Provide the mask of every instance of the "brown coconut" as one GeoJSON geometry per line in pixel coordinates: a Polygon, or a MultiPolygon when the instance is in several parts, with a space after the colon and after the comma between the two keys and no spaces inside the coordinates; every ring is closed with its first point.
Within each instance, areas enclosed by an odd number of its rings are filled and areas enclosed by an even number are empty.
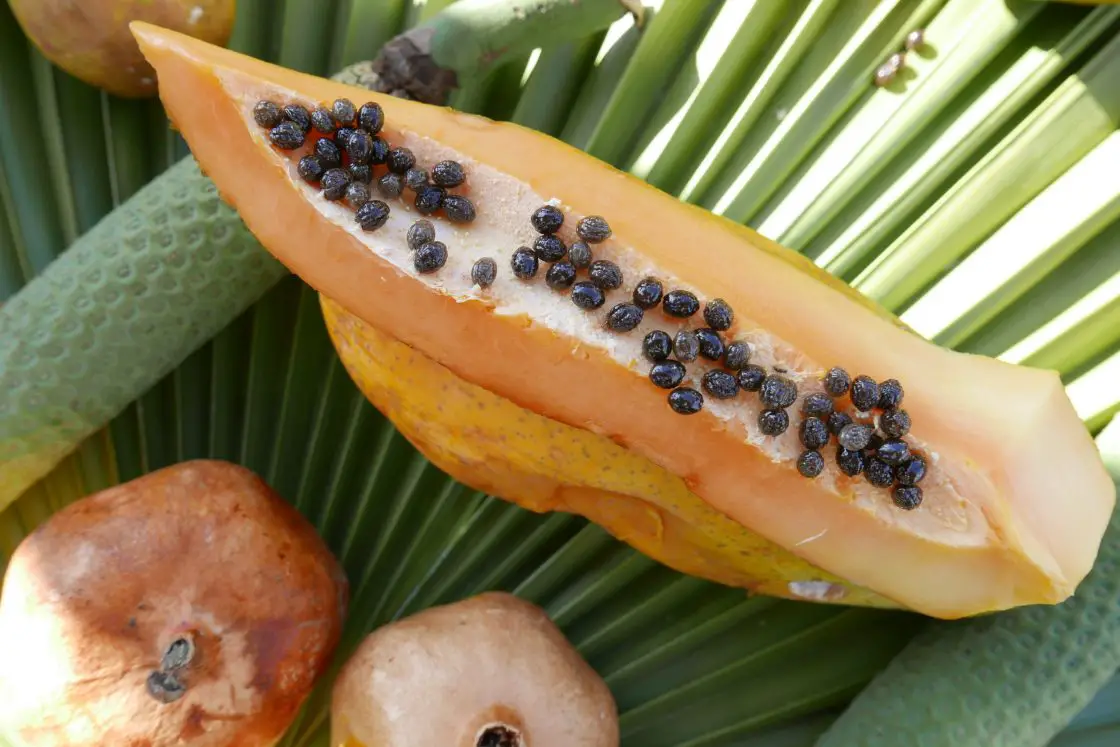
{"type": "Polygon", "coordinates": [[[27,36],[52,63],[87,83],[122,97],[149,97],[157,92],[156,73],[141,53],[128,25],[133,20],[145,21],[184,33],[207,42],[224,46],[229,40],[235,20],[236,0],[8,0],[17,20],[27,36]]]}
{"type": "Polygon", "coordinates": [[[332,692],[331,745],[350,747],[411,747],[435,745],[442,747],[618,747],[619,731],[616,703],[606,684],[539,607],[509,594],[492,592],[425,611],[383,627],[369,635],[343,667],[332,692]]]}
{"type": "Polygon", "coordinates": [[[57,513],[19,544],[6,571],[0,605],[0,724],[33,747],[165,747],[262,747],[275,744],[291,722],[337,646],[348,600],[348,586],[342,570],[308,522],[247,469],[219,461],[194,461],[167,468],[82,499],[57,513]]]}

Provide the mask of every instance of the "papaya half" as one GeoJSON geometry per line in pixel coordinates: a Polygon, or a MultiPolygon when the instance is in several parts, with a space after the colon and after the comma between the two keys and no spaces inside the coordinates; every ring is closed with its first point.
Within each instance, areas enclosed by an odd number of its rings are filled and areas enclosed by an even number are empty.
{"type": "Polygon", "coordinates": [[[327,324],[339,355],[364,393],[433,462],[464,483],[537,511],[564,510],[582,514],[654,558],[687,573],[763,593],[842,604],[896,606],[947,619],[1068,598],[1091,568],[1116,499],[1099,453],[1055,374],[940,348],[906,329],[897,319],[804,258],[747,228],[685,203],[541,133],[443,108],[400,100],[274,66],[146,23],[131,27],[157,75],[164,105],[198,162],[265,247],[321,294],[327,324]]]}

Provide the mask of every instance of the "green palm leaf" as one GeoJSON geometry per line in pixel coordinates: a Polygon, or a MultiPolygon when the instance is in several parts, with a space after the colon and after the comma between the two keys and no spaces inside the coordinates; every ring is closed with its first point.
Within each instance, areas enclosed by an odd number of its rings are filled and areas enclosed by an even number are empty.
{"type": "MultiPolygon", "coordinates": [[[[656,2],[641,29],[628,17],[583,42],[544,47],[460,91],[462,105],[551,132],[682,197],[744,222],[801,251],[906,316],[920,331],[949,346],[1059,370],[1089,428],[1101,429],[1120,406],[1120,185],[1114,170],[1120,107],[1120,10],[1007,0],[754,0],[656,2]],[[926,26],[929,43],[892,87],[871,86],[873,69],[917,26],[926,26]]],[[[0,560],[54,511],[83,494],[183,459],[208,456],[238,461],[261,474],[315,523],[347,569],[355,597],[338,661],[374,626],[491,588],[511,590],[543,606],[611,686],[620,705],[624,743],[632,745],[810,745],[848,702],[926,623],[916,615],[769,600],[673,573],[575,516],[534,514],[470,490],[435,470],[356,390],[327,340],[314,292],[287,277],[0,514],[0,560]]],[[[0,302],[9,297],[102,216],[187,152],[155,102],[122,101],[96,92],[50,66],[27,44],[4,5],[0,13],[0,302]],[[31,138],[47,157],[32,165],[31,138]]],[[[319,75],[372,55],[386,38],[433,15],[449,2],[240,0],[232,47],[319,75]]],[[[1111,744],[1120,732],[1120,685],[1112,684],[1052,744],[1065,747],[1111,744]]],[[[326,745],[328,679],[312,697],[284,744],[326,745]]]]}

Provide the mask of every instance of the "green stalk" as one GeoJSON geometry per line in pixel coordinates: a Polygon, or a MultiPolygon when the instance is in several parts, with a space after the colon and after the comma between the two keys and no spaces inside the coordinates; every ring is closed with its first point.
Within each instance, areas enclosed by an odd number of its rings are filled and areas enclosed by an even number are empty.
{"type": "Polygon", "coordinates": [[[1120,171],[1114,167],[1120,160],[1120,132],[1116,131],[1015,214],[947,275],[920,298],[902,316],[902,320],[919,333],[945,346],[958,345],[1037,283],[1120,215],[1120,171]]]}
{"type": "MultiPolygon", "coordinates": [[[[1026,607],[969,620],[932,622],[866,687],[818,743],[816,747],[897,747],[901,745],[1014,745],[1018,747],[1044,747],[1081,710],[1120,667],[1120,512],[1115,512],[1104,538],[1094,567],[1072,598],[1059,605],[1026,607]]],[[[1120,421],[1116,421],[1097,438],[1097,445],[1120,489],[1120,421]]],[[[1114,394],[1120,371],[1114,370],[1110,388],[1114,394]]],[[[1114,359],[1120,369],[1120,352],[1114,359]]]]}
{"type": "Polygon", "coordinates": [[[60,109],[52,65],[33,49],[30,62],[39,108],[40,120],[43,124],[42,137],[45,146],[43,150],[52,179],[63,237],[67,245],[73,242],[79,234],[74,194],[67,165],[67,153],[64,146],[63,129],[63,119],[60,109]]]}
{"type": "MultiPolygon", "coordinates": [[[[1085,422],[1090,431],[1095,431],[1105,426],[1120,410],[1120,395],[1115,384],[1120,380],[1120,349],[1109,357],[1069,384],[1066,391],[1078,414],[1085,422]]],[[[1117,665],[1120,665],[1120,655],[1117,655],[1117,665]]],[[[1116,633],[1118,640],[1120,640],[1120,633],[1116,633]]]]}
{"type": "Polygon", "coordinates": [[[804,252],[832,273],[851,279],[874,253],[883,249],[891,238],[898,235],[919,208],[945,187],[946,180],[978,153],[999,132],[1075,58],[1110,29],[1120,17],[1120,8],[1099,8],[1080,19],[1076,13],[1047,13],[1045,22],[1034,23],[1018,43],[1019,55],[1006,63],[981,72],[960,101],[950,102],[904,154],[889,166],[863,200],[848,206],[825,232],[806,247],[804,252]]]}
{"type": "MultiPolygon", "coordinates": [[[[430,35],[430,54],[436,64],[466,79],[481,77],[511,58],[528,54],[543,41],[554,44],[575,40],[607,27],[629,10],[637,10],[640,6],[633,2],[621,0],[582,0],[578,4],[567,0],[459,0],[417,28],[417,38],[430,35]]],[[[679,0],[684,3],[697,0],[679,0]]]]}
{"type": "Polygon", "coordinates": [[[39,145],[44,126],[39,115],[33,76],[30,63],[32,51],[7,5],[0,3],[0,99],[4,104],[0,117],[0,159],[7,186],[1,194],[20,265],[29,276],[42,272],[64,249],[66,242],[56,203],[49,169],[43,167],[41,160],[42,149],[39,145]]]}
{"type": "Polygon", "coordinates": [[[1066,380],[1076,375],[1120,344],[1120,253],[1114,249],[1120,244],[1120,221],[1109,226],[1033,288],[1000,313],[996,319],[957,347],[962,351],[998,357],[1008,362],[1059,371],[1066,380]]]}
{"type": "Polygon", "coordinates": [[[101,111],[101,95],[98,90],[56,69],[53,73],[58,101],[58,114],[63,124],[61,131],[63,145],[57,154],[63,158],[74,206],[78,236],[86,233],[113,208],[112,192],[105,126],[101,111]]]}
{"type": "Polygon", "coordinates": [[[1120,37],[1114,37],[1076,74],[1066,79],[1048,98],[975,165],[854,281],[858,289],[892,309],[901,307],[939,275],[944,268],[956,262],[1062,173],[1110,135],[1120,122],[1120,37]]]}
{"type": "Polygon", "coordinates": [[[408,6],[406,10],[404,29],[410,29],[425,23],[450,6],[458,0],[406,0],[408,6]]]}
{"type": "Polygon", "coordinates": [[[122,99],[101,92],[102,112],[106,138],[111,188],[114,205],[118,206],[134,194],[150,180],[154,172],[150,157],[151,149],[148,143],[149,126],[146,113],[147,101],[122,99]]]}
{"type": "Polygon", "coordinates": [[[984,70],[1046,6],[1037,3],[1026,9],[1010,8],[1004,0],[951,0],[926,28],[925,38],[934,52],[908,54],[902,84],[906,88],[904,96],[890,87],[876,89],[830,132],[828,144],[817,151],[799,177],[757,219],[758,231],[794,249],[804,248],[862,188],[876,182],[885,166],[906,150],[944,102],[953,101],[976,80],[976,70],[984,70]]]}
{"type": "MultiPolygon", "coordinates": [[[[8,200],[2,198],[6,190],[0,186],[0,306],[4,303],[22,287],[30,275],[30,268],[22,267],[16,241],[8,216],[8,212],[4,207],[8,200]]],[[[7,184],[7,176],[0,162],[0,184],[7,184]]]]}
{"type": "Polygon", "coordinates": [[[782,186],[832,128],[870,88],[873,71],[899,44],[909,30],[920,25],[940,7],[944,0],[886,0],[872,4],[862,1],[844,6],[808,54],[803,64],[788,81],[789,91],[800,94],[787,105],[778,97],[773,117],[747,140],[745,149],[735,158],[722,176],[710,206],[713,211],[738,222],[748,222],[782,186]],[[852,4],[865,5],[865,12],[853,11],[852,4]]]}
{"type": "Polygon", "coordinates": [[[387,41],[402,30],[406,15],[406,0],[348,0],[340,13],[339,26],[335,35],[341,42],[333,45],[331,68],[337,70],[361,61],[372,59],[387,41]]]}
{"type": "Polygon", "coordinates": [[[605,33],[600,32],[578,41],[555,45],[541,51],[511,117],[514,122],[553,136],[558,135],[568,113],[574,104],[580,89],[593,67],[596,53],[602,44],[605,33]]]}
{"type": "MultiPolygon", "coordinates": [[[[561,131],[560,139],[578,148],[585,149],[605,107],[613,96],[625,71],[641,40],[643,29],[630,17],[623,17],[610,26],[605,35],[595,58],[594,67],[579,89],[579,94],[561,131]]],[[[656,17],[656,8],[647,8],[645,16],[647,25],[656,17]]]]}
{"type": "Polygon", "coordinates": [[[329,69],[334,16],[338,0],[285,0],[280,39],[280,49],[277,61],[280,65],[303,72],[319,75],[325,74],[329,69]]]}
{"type": "Polygon", "coordinates": [[[268,59],[270,55],[271,42],[270,35],[272,25],[268,22],[279,4],[274,0],[237,0],[234,28],[228,46],[231,49],[257,58],[268,59]]]}
{"type": "Polygon", "coordinates": [[[795,69],[800,65],[804,56],[816,41],[836,7],[838,0],[809,0],[791,28],[775,35],[779,47],[767,56],[768,61],[738,107],[680,191],[680,199],[699,204],[714,186],[717,177],[742,144],[795,69]]]}
{"type": "Polygon", "coordinates": [[[789,9],[785,4],[755,0],[725,3],[713,19],[695,53],[696,76],[681,73],[643,131],[638,147],[626,167],[628,171],[663,190],[674,194],[682,187],[692,168],[697,154],[707,152],[718,135],[718,124],[726,122],[733,112],[733,94],[743,89],[767,42],[775,38],[775,32],[789,9]]]}
{"type": "Polygon", "coordinates": [[[660,7],[660,11],[648,24],[634,54],[601,114],[584,148],[588,153],[611,164],[621,164],[635,143],[635,139],[657,101],[659,92],[667,88],[684,65],[683,75],[692,75],[691,62],[685,58],[717,6],[710,0],[675,0],[660,7]]]}

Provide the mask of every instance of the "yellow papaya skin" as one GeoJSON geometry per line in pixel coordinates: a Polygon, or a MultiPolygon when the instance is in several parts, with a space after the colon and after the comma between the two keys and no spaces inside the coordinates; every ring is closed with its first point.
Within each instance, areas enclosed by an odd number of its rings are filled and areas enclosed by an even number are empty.
{"type": "Polygon", "coordinates": [[[460,482],[538,513],[560,511],[582,515],[639,551],[680,572],[763,595],[857,606],[898,607],[894,602],[815,567],[792,552],[742,527],[692,493],[684,480],[608,438],[549,419],[464,380],[440,364],[352,314],[326,296],[319,295],[324,318],[331,340],[350,377],[370,402],[431,462],[460,482]]]}

